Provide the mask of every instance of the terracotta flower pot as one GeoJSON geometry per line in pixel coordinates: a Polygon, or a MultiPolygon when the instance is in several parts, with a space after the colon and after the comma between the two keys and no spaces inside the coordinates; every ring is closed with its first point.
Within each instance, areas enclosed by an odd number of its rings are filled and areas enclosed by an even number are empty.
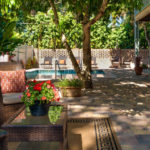
{"type": "Polygon", "coordinates": [[[141,67],[135,67],[135,71],[136,75],[142,75],[143,68],[141,67]]]}
{"type": "Polygon", "coordinates": [[[77,87],[64,87],[62,88],[61,86],[61,93],[62,97],[80,97],[81,95],[81,88],[77,87]]]}

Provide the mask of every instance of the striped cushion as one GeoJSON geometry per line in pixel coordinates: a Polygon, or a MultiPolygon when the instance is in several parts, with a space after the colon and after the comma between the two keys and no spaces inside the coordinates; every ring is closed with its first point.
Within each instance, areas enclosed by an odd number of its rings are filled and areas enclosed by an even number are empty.
{"type": "Polygon", "coordinates": [[[25,70],[19,70],[17,71],[0,71],[0,76],[1,86],[1,90],[2,94],[8,93],[19,92],[23,92],[25,89],[25,70]]]}

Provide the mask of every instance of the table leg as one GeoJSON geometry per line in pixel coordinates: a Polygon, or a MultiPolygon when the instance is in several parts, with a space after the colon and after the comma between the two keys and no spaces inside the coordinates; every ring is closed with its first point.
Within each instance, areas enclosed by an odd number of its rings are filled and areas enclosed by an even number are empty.
{"type": "Polygon", "coordinates": [[[8,140],[7,136],[2,136],[4,137],[0,137],[0,150],[8,150],[8,140]]]}

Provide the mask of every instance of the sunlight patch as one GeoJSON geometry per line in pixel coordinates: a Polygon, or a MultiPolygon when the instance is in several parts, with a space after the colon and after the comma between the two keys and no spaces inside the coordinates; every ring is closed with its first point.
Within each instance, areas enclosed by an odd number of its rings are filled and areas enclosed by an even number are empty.
{"type": "Polygon", "coordinates": [[[147,85],[145,84],[141,84],[133,82],[120,82],[120,84],[125,85],[135,85],[141,87],[147,87],[147,85]]]}

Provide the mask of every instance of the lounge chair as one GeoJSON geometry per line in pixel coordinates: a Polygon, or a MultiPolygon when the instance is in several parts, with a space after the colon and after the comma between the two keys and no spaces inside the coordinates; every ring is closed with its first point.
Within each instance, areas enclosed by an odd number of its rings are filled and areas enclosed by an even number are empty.
{"type": "Polygon", "coordinates": [[[116,57],[113,57],[111,61],[112,63],[112,67],[115,68],[120,68],[120,62],[119,57],[115,56],[116,57]]]}
{"type": "Polygon", "coordinates": [[[43,65],[44,69],[51,69],[52,67],[52,58],[50,57],[45,57],[44,59],[44,63],[40,65],[43,65]]]}
{"type": "Polygon", "coordinates": [[[92,57],[91,64],[91,68],[93,69],[97,69],[96,57],[92,57]]]}
{"type": "Polygon", "coordinates": [[[58,60],[58,64],[60,67],[60,69],[66,69],[67,68],[66,65],[66,57],[59,57],[58,60]]]}

